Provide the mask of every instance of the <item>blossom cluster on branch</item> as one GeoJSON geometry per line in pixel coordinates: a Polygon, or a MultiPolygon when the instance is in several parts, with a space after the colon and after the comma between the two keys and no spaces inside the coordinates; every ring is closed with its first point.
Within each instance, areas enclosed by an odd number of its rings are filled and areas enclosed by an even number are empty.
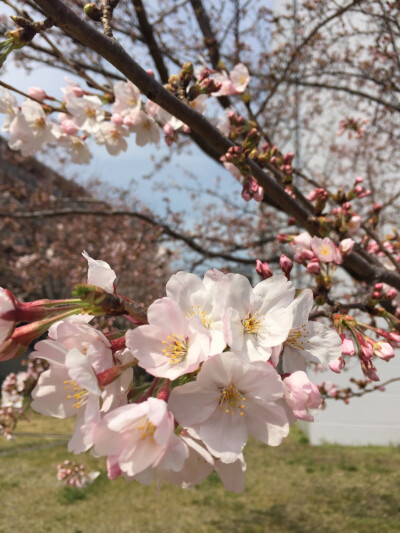
{"type": "Polygon", "coordinates": [[[306,289],[296,296],[295,288],[286,275],[273,275],[252,287],[247,278],[239,274],[225,274],[217,270],[209,270],[202,279],[190,273],[179,272],[171,277],[166,286],[167,296],[155,301],[144,314],[124,297],[115,293],[116,274],[105,261],[95,260],[84,254],[89,264],[88,285],[76,286],[76,298],[68,301],[39,301],[24,305],[5,289],[1,289],[1,359],[5,360],[26,349],[29,343],[48,329],[48,338],[35,344],[35,357],[47,362],[32,392],[32,408],[40,413],[61,418],[75,417],[75,430],[68,447],[71,452],[80,453],[93,448],[95,454],[107,456],[108,472],[111,479],[121,475],[147,484],[155,478],[186,487],[194,486],[214,471],[218,472],[227,489],[239,492],[244,488],[245,465],[243,451],[250,434],[271,446],[279,445],[296,419],[314,420],[308,409],[316,409],[322,401],[319,392],[305,372],[307,361],[326,364],[341,356],[341,339],[335,331],[322,323],[307,320],[313,304],[312,290],[306,289]],[[138,326],[133,329],[103,333],[89,323],[95,314],[125,315],[138,326]],[[137,365],[145,370],[149,380],[139,384],[132,371],[137,365]],[[18,322],[30,322],[19,327],[18,322]]]}

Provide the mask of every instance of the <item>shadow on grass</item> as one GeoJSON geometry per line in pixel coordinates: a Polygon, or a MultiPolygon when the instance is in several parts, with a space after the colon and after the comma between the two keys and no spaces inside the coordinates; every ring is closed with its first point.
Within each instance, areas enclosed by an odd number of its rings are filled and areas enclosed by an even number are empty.
{"type": "Polygon", "coordinates": [[[57,496],[57,501],[62,505],[70,505],[87,499],[94,495],[101,493],[105,488],[109,481],[106,474],[103,471],[92,483],[83,488],[64,486],[59,489],[57,496]]]}

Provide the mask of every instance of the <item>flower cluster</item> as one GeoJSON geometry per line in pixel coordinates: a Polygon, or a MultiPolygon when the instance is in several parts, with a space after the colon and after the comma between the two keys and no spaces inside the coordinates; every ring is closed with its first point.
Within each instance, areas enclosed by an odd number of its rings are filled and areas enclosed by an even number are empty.
{"type": "MultiPolygon", "coordinates": [[[[249,434],[271,446],[279,445],[296,419],[314,420],[308,410],[317,408],[322,401],[318,390],[309,380],[305,371],[307,362],[328,364],[341,355],[341,339],[336,332],[321,323],[307,320],[313,304],[312,290],[307,289],[297,294],[289,276],[288,258],[283,256],[281,266],[286,275],[270,275],[253,288],[247,278],[238,274],[225,274],[217,270],[209,270],[202,280],[194,274],[179,272],[171,277],[166,286],[166,297],[156,300],[147,310],[147,320],[134,320],[140,326],[123,332],[108,332],[107,336],[90,324],[93,315],[86,314],[84,305],[72,315],[49,323],[48,338],[36,343],[34,355],[48,363],[48,368],[42,372],[32,393],[32,408],[40,413],[61,418],[75,417],[75,429],[68,446],[69,451],[80,453],[93,448],[95,455],[107,456],[108,474],[111,479],[122,475],[146,484],[155,478],[185,487],[193,487],[215,470],[228,490],[239,492],[243,489],[246,469],[243,453],[249,434]],[[132,370],[136,365],[144,369],[148,377],[143,384],[132,370]]],[[[106,262],[92,259],[84,253],[89,265],[88,280],[97,287],[80,288],[78,292],[95,300],[101,297],[114,298],[116,274],[106,262]]],[[[132,304],[120,312],[128,315],[132,304]]]]}
{"type": "MultiPolygon", "coordinates": [[[[79,164],[88,164],[92,156],[87,141],[90,136],[96,144],[104,145],[110,155],[116,156],[128,149],[127,138],[134,133],[137,146],[143,146],[149,143],[158,143],[160,139],[160,130],[164,133],[166,142],[169,147],[175,139],[178,130],[189,131],[186,126],[151,100],[143,100],[143,96],[138,88],[130,82],[118,81],[113,85],[112,93],[97,94],[83,89],[74,81],[67,78],[67,85],[61,89],[63,96],[61,102],[38,87],[29,87],[26,100],[19,106],[15,97],[3,87],[0,93],[0,112],[6,115],[2,130],[10,135],[8,145],[12,150],[20,150],[23,156],[31,156],[48,144],[59,144],[69,153],[72,162],[79,164]],[[58,120],[54,120],[54,114],[58,111],[58,120]],[[46,99],[50,104],[43,103],[46,99]]],[[[238,64],[229,75],[225,72],[215,73],[213,79],[208,76],[215,71],[208,70],[205,77],[203,69],[195,83],[188,88],[188,105],[204,115],[206,109],[206,100],[211,93],[217,96],[242,94],[251,78],[244,64],[238,64]]],[[[170,90],[174,92],[175,85],[179,82],[183,82],[186,89],[190,81],[195,79],[193,73],[193,67],[190,63],[184,65],[179,76],[171,76],[170,90]]]]}
{"type": "Polygon", "coordinates": [[[67,486],[73,488],[85,488],[89,484],[93,482],[100,474],[100,472],[91,472],[87,473],[85,468],[83,464],[79,464],[73,461],[66,460],[57,466],[57,479],[62,482],[67,486]]]}

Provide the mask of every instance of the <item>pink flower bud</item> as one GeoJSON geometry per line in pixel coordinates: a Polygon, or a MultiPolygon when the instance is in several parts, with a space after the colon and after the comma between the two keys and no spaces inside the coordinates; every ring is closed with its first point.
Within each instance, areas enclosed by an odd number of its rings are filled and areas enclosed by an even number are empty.
{"type": "Polygon", "coordinates": [[[280,266],[283,272],[289,281],[290,277],[290,273],[293,267],[293,261],[288,257],[284,254],[282,254],[280,258],[280,266]]]}
{"type": "Polygon", "coordinates": [[[123,118],[121,114],[119,113],[114,113],[111,118],[111,122],[112,122],[119,125],[123,124],[123,118]]]}
{"type": "Polygon", "coordinates": [[[354,344],[352,340],[347,338],[346,338],[343,333],[341,336],[342,340],[341,349],[343,357],[344,356],[351,356],[355,354],[355,349],[354,344]]]}
{"type": "Polygon", "coordinates": [[[355,179],[355,181],[358,185],[358,183],[362,183],[364,181],[363,177],[359,176],[358,175],[355,179]]]}
{"type": "Polygon", "coordinates": [[[257,259],[256,262],[256,271],[263,279],[267,279],[272,276],[273,276],[273,273],[267,262],[261,262],[261,261],[257,259]]]}
{"type": "Polygon", "coordinates": [[[28,95],[31,97],[41,101],[47,98],[47,95],[45,91],[40,88],[36,87],[29,87],[28,90],[28,95]]]}
{"type": "Polygon", "coordinates": [[[307,269],[308,273],[318,275],[320,272],[321,267],[319,262],[318,259],[314,259],[310,261],[311,262],[307,265],[307,269]]]}
{"type": "Polygon", "coordinates": [[[60,127],[61,131],[67,135],[76,135],[76,134],[79,130],[79,129],[72,120],[66,119],[68,120],[63,120],[60,125],[60,127]]]}
{"type": "Polygon", "coordinates": [[[339,248],[341,252],[343,255],[347,255],[351,253],[353,249],[355,243],[353,239],[349,238],[342,240],[339,245],[339,248]]]}
{"type": "Polygon", "coordinates": [[[374,343],[373,351],[374,355],[386,361],[388,361],[392,358],[394,357],[394,352],[392,346],[387,342],[379,342],[375,344],[374,343]]]}
{"type": "Polygon", "coordinates": [[[329,366],[330,370],[331,370],[336,373],[340,373],[343,368],[344,368],[345,364],[345,363],[342,357],[340,357],[330,362],[328,366],[329,366]]]}
{"type": "Polygon", "coordinates": [[[155,77],[154,72],[153,70],[149,69],[145,71],[147,72],[147,74],[153,78],[155,77]]]}
{"type": "Polygon", "coordinates": [[[383,287],[383,284],[381,283],[377,283],[374,285],[374,289],[378,291],[381,291],[383,287]]]}

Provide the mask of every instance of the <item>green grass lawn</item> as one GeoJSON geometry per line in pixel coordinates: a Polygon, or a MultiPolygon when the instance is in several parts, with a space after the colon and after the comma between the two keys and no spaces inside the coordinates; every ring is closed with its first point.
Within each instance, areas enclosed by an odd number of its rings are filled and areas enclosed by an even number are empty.
{"type": "Polygon", "coordinates": [[[297,429],[293,429],[289,438],[279,448],[270,448],[252,440],[246,449],[246,459],[248,466],[246,489],[243,494],[237,495],[225,491],[217,476],[213,475],[196,489],[184,490],[165,484],[160,491],[155,485],[146,487],[120,479],[109,482],[106,476],[104,458],[97,459],[88,454],[77,457],[67,453],[66,445],[72,425],[69,421],[61,421],[34,415],[30,423],[21,422],[15,441],[0,440],[0,532],[25,533],[61,532],[82,533],[187,533],[219,532],[244,533],[320,532],[379,533],[400,531],[400,447],[344,447],[329,445],[311,447],[297,429]],[[66,459],[78,460],[94,470],[101,470],[101,476],[85,490],[64,487],[56,478],[57,464],[66,459]]]}

